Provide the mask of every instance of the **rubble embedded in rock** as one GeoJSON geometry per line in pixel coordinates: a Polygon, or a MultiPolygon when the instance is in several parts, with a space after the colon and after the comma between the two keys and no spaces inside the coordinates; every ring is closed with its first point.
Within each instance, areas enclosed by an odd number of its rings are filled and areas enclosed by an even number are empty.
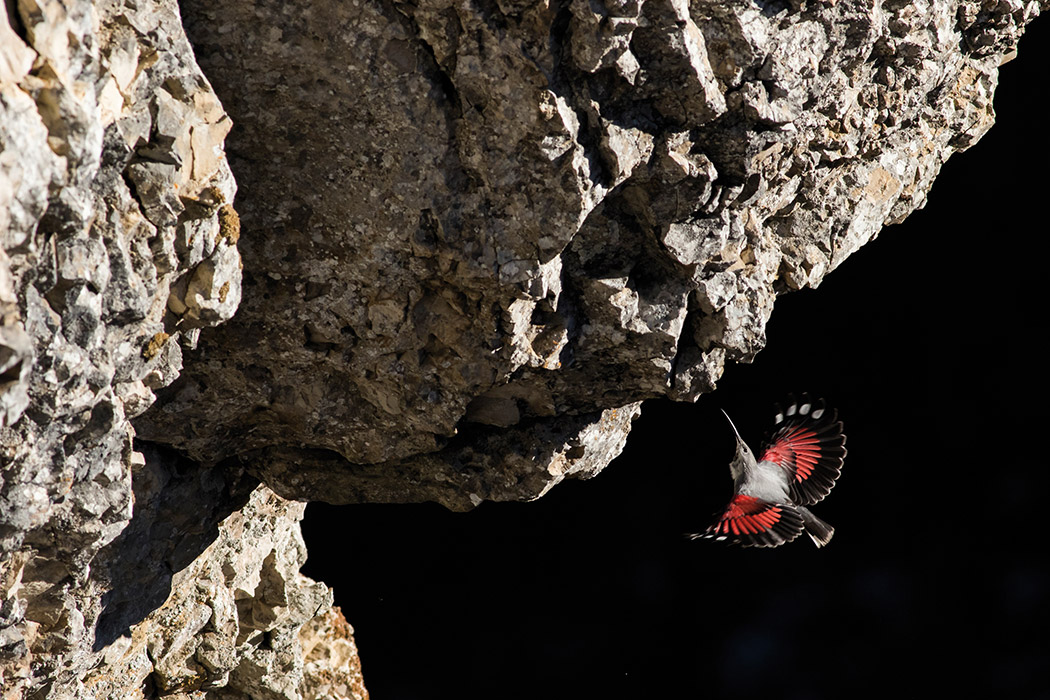
{"type": "Polygon", "coordinates": [[[534,499],[569,472],[591,473],[614,457],[630,422],[608,426],[608,411],[659,395],[687,401],[713,389],[726,361],[749,361],[764,345],[764,328],[779,293],[814,285],[881,230],[921,205],[944,160],[975,142],[991,126],[998,65],[1013,56],[1018,37],[1043,4],[939,0],[921,5],[860,2],[751,4],[673,0],[466,5],[440,0],[408,4],[313,2],[292,7],[274,0],[240,0],[219,6],[187,1],[183,8],[199,58],[241,130],[231,135],[230,154],[245,193],[237,206],[244,217],[245,295],[237,318],[210,333],[156,408],[137,422],[144,435],[176,446],[204,463],[235,457],[285,496],[333,501],[431,499],[462,508],[471,498],[534,499]],[[620,431],[601,453],[569,449],[586,424],[620,431]]]}

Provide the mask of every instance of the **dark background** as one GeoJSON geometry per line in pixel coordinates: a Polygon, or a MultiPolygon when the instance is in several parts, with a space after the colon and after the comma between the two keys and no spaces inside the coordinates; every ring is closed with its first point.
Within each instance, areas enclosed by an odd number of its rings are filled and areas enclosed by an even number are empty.
{"type": "Polygon", "coordinates": [[[768,328],[768,345],[751,366],[729,366],[716,392],[693,405],[648,401],[621,457],[591,482],[564,482],[539,501],[527,504],[483,504],[471,513],[451,513],[436,505],[309,506],[303,528],[311,557],[303,572],[335,587],[337,603],[356,630],[365,679],[374,700],[433,698],[660,698],[715,697],[838,698],[869,691],[908,697],[964,690],[970,696],[1048,698],[1050,583],[1045,542],[1050,520],[1046,507],[1046,292],[1050,154],[1047,112],[1050,20],[1037,20],[1021,42],[1019,58],[1003,67],[996,99],[997,124],[973,149],[950,158],[925,206],[850,258],[817,289],[781,297],[768,328]],[[829,498],[813,509],[837,528],[833,543],[819,551],[805,538],[775,550],[742,549],[683,539],[683,532],[702,530],[729,496],[733,438],[718,409],[725,408],[754,447],[771,423],[772,404],[793,390],[826,396],[845,422],[849,451],[842,477],[829,498]]]}

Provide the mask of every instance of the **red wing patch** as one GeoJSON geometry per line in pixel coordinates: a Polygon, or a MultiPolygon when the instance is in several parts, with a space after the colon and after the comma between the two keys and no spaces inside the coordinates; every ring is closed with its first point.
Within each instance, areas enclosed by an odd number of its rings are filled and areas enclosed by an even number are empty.
{"type": "Polygon", "coordinates": [[[774,503],[742,494],[736,494],[716,523],[702,533],[691,535],[692,538],[705,538],[728,541],[743,546],[774,547],[794,539],[803,531],[803,522],[799,511],[789,504],[774,503]]]}
{"type": "Polygon", "coordinates": [[[790,491],[792,501],[799,505],[810,505],[818,502],[828,495],[840,474],[846,451],[841,422],[837,421],[835,412],[825,409],[823,400],[814,404],[805,395],[799,402],[792,401],[786,411],[778,412],[775,432],[766,440],[760,460],[771,462],[788,471],[792,476],[790,491]]]}

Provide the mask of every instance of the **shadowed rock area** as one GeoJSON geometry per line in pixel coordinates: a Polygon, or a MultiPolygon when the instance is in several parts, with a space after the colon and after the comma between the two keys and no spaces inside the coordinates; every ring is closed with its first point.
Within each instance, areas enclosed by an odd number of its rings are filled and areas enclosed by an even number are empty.
{"type": "Polygon", "coordinates": [[[306,556],[298,526],[306,499],[337,503],[434,501],[462,510],[486,500],[534,500],[566,477],[592,477],[618,455],[645,398],[691,401],[714,389],[726,363],[756,356],[777,295],[816,284],[878,233],[920,206],[946,158],[974,144],[992,125],[997,71],[1046,2],[782,3],[660,1],[525,3],[231,1],[19,0],[0,17],[0,688],[7,697],[366,698],[351,631],[325,587],[297,573],[306,556]]]}

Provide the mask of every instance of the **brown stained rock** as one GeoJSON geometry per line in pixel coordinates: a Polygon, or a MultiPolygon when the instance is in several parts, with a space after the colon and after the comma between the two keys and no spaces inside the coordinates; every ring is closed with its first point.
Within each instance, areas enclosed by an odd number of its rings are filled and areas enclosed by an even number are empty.
{"type": "Polygon", "coordinates": [[[299,633],[299,640],[302,647],[304,663],[303,700],[368,700],[369,696],[362,675],[361,665],[353,635],[354,631],[343,615],[340,607],[332,607],[326,613],[315,617],[303,625],[299,633]]]}
{"type": "Polygon", "coordinates": [[[149,341],[143,351],[143,356],[148,360],[152,359],[157,356],[170,337],[169,334],[162,332],[158,332],[149,341]]]}
{"type": "Polygon", "coordinates": [[[237,244],[240,236],[240,221],[239,216],[233,206],[229,204],[225,204],[219,210],[219,228],[217,243],[219,238],[225,240],[227,244],[232,246],[237,244]]]}

